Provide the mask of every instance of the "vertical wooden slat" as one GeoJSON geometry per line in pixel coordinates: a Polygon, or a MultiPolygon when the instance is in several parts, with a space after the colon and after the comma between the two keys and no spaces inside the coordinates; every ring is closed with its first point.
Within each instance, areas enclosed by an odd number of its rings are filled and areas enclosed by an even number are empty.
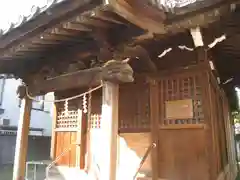
{"type": "MultiPolygon", "coordinates": [[[[72,167],[76,167],[77,163],[76,165],[76,155],[77,151],[76,153],[77,147],[78,146],[73,146],[72,149],[71,155],[70,160],[71,158],[70,162],[70,166],[72,167]]],[[[71,143],[72,143],[76,142],[76,138],[77,134],[76,132],[72,132],[71,135],[71,143]]]]}
{"type": "Polygon", "coordinates": [[[15,155],[14,164],[13,176],[13,180],[23,180],[25,175],[25,167],[27,158],[28,140],[29,129],[30,121],[31,110],[32,104],[32,100],[28,99],[30,98],[24,97],[26,98],[22,100],[20,112],[20,118],[18,124],[18,129],[16,141],[15,155]]]}
{"type": "Polygon", "coordinates": [[[70,155],[72,150],[70,150],[74,147],[71,145],[70,138],[70,133],[72,132],[64,132],[64,141],[66,145],[65,147],[68,148],[72,147],[71,148],[68,152],[64,153],[66,154],[62,157],[64,157],[64,164],[67,166],[69,166],[69,155],[70,155]]]}
{"type": "Polygon", "coordinates": [[[159,118],[159,99],[158,84],[156,80],[150,79],[150,110],[151,128],[151,142],[156,144],[156,147],[153,149],[152,154],[152,166],[153,180],[157,180],[158,178],[158,140],[158,136],[159,118]]]}
{"type": "MultiPolygon", "coordinates": [[[[57,141],[58,147],[57,145],[58,151],[58,155],[56,156],[59,156],[63,150],[63,146],[64,142],[63,139],[62,132],[58,132],[57,135],[58,133],[58,143],[57,141]]],[[[58,162],[58,165],[62,165],[63,164],[63,160],[61,157],[58,162]]]]}

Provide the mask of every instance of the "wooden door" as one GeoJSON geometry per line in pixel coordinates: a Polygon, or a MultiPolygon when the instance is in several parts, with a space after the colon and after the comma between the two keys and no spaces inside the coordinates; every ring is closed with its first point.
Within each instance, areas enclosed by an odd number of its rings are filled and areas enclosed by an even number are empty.
{"type": "Polygon", "coordinates": [[[82,116],[82,114],[81,110],[76,110],[78,111],[71,111],[67,112],[67,115],[61,112],[57,118],[56,126],[54,130],[55,136],[55,159],[60,159],[58,160],[57,161],[57,165],[62,165],[70,167],[80,167],[81,141],[82,116]]]}

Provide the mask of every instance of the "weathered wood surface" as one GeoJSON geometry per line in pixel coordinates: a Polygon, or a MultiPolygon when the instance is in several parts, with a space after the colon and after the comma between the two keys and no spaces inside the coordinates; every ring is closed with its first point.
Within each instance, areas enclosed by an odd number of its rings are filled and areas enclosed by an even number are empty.
{"type": "Polygon", "coordinates": [[[102,127],[101,127],[103,138],[105,142],[103,146],[103,147],[100,148],[102,152],[102,156],[106,158],[105,159],[100,165],[100,174],[101,172],[100,180],[116,180],[117,176],[118,156],[117,148],[118,150],[118,121],[119,113],[118,108],[119,102],[118,104],[119,98],[119,86],[120,85],[109,82],[105,82],[103,83],[102,100],[102,127]]]}
{"type": "Polygon", "coordinates": [[[151,112],[150,110],[151,128],[151,142],[156,144],[156,147],[153,149],[152,154],[152,168],[153,180],[157,180],[159,176],[158,161],[159,156],[162,156],[162,154],[158,154],[159,152],[158,147],[159,149],[159,144],[162,144],[162,142],[159,142],[158,130],[159,112],[159,105],[160,107],[159,100],[159,88],[158,83],[157,81],[153,79],[149,79],[150,89],[150,106],[151,112]]]}
{"type": "Polygon", "coordinates": [[[147,30],[151,32],[158,33],[162,34],[165,30],[162,22],[166,19],[166,16],[164,12],[151,6],[149,6],[147,1],[143,0],[139,1],[140,0],[133,0],[129,1],[125,0],[115,0],[108,2],[112,5],[115,12],[122,16],[129,21],[143,29],[147,30]]]}
{"type": "Polygon", "coordinates": [[[90,85],[95,85],[100,84],[102,80],[106,80],[116,82],[132,82],[133,80],[133,71],[131,67],[129,66],[127,62],[123,61],[118,61],[112,60],[108,62],[102,67],[99,67],[90,69],[77,71],[77,72],[64,75],[58,77],[40,81],[35,80],[37,81],[33,82],[33,84],[29,84],[29,89],[31,94],[44,94],[48,92],[58,91],[63,90],[76,88],[81,87],[87,87],[90,85]]]}
{"type": "Polygon", "coordinates": [[[29,131],[30,123],[31,109],[32,105],[32,101],[28,98],[26,96],[26,98],[22,100],[22,103],[20,111],[20,115],[18,125],[18,129],[16,141],[15,155],[14,160],[13,179],[14,180],[24,180],[25,176],[25,171],[27,158],[28,140],[29,131]]]}
{"type": "MultiPolygon", "coordinates": [[[[30,37],[21,36],[21,41],[13,41],[10,46],[0,53],[3,55],[1,57],[7,60],[11,60],[13,55],[17,59],[25,56],[36,55],[43,50],[45,51],[47,46],[52,46],[59,45],[63,43],[80,41],[84,42],[86,39],[84,35],[87,32],[94,36],[96,31],[101,31],[107,28],[118,27],[115,25],[121,25],[120,29],[129,25],[128,21],[140,28],[146,30],[146,33],[155,34],[173,34],[184,31],[189,28],[195,27],[197,25],[204,26],[216,21],[222,16],[230,12],[230,7],[229,2],[225,4],[220,4],[215,7],[196,13],[190,14],[192,16],[184,17],[180,20],[168,23],[164,21],[166,19],[166,15],[162,10],[147,4],[147,1],[141,1],[115,0],[106,5],[100,6],[80,14],[72,14],[71,21],[66,21],[62,18],[59,26],[59,24],[45,24],[38,28],[38,31],[34,31],[33,35],[30,37]],[[83,35],[78,38],[73,38],[79,35],[80,32],[83,35]],[[47,29],[44,32],[43,29],[47,29]],[[47,25],[50,26],[46,28],[47,25]]],[[[93,43],[89,38],[86,42],[93,43]]],[[[70,18],[66,15],[67,20],[70,18]]],[[[115,39],[119,38],[115,35],[115,39]]],[[[133,30],[135,28],[129,27],[133,30]]]]}

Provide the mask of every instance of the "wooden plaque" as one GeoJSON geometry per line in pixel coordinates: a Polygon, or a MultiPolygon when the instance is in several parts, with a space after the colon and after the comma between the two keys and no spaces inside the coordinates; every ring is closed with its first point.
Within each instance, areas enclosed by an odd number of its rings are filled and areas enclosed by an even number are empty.
{"type": "Polygon", "coordinates": [[[166,115],[166,119],[188,119],[193,118],[193,100],[191,99],[186,99],[184,100],[166,101],[165,104],[166,115]]]}

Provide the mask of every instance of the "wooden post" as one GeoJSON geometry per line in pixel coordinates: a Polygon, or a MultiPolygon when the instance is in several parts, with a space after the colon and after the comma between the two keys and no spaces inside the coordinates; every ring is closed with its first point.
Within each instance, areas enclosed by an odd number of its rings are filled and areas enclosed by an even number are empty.
{"type": "Polygon", "coordinates": [[[86,153],[87,133],[87,122],[88,118],[87,114],[83,114],[85,115],[81,116],[80,125],[81,130],[79,135],[80,137],[80,145],[79,143],[80,149],[79,153],[80,159],[80,168],[83,169],[85,168],[86,159],[85,158],[86,153]]]}
{"type": "Polygon", "coordinates": [[[204,45],[201,32],[199,27],[194,28],[190,29],[191,36],[192,36],[195,47],[200,47],[204,46],[204,45]]]}
{"type": "Polygon", "coordinates": [[[152,160],[151,158],[152,164],[152,168],[153,180],[157,180],[158,178],[158,147],[159,125],[159,96],[158,87],[158,83],[156,80],[150,79],[150,106],[151,112],[150,110],[151,124],[151,141],[156,144],[156,146],[152,151],[152,160]]]}
{"type": "Polygon", "coordinates": [[[206,51],[205,53],[203,38],[200,27],[198,27],[190,29],[190,31],[194,44],[194,45],[196,49],[197,61],[198,63],[203,62],[205,62],[207,60],[206,51]]]}
{"type": "Polygon", "coordinates": [[[55,158],[56,146],[55,142],[56,144],[56,134],[55,130],[57,121],[57,107],[55,103],[54,102],[52,109],[52,130],[51,145],[50,156],[53,161],[55,158]]]}
{"type": "Polygon", "coordinates": [[[84,163],[84,155],[85,155],[83,151],[82,153],[82,146],[84,146],[84,142],[82,142],[83,136],[82,132],[83,132],[82,126],[85,120],[84,118],[87,116],[84,116],[82,110],[78,109],[78,120],[77,118],[78,124],[78,131],[75,133],[77,133],[76,144],[76,167],[81,168],[85,164],[81,164],[84,163]]]}
{"type": "Polygon", "coordinates": [[[118,139],[118,108],[119,90],[119,86],[120,85],[109,82],[104,82],[103,84],[102,111],[102,117],[101,126],[103,134],[103,138],[105,138],[101,140],[106,142],[103,144],[102,151],[102,155],[104,156],[104,160],[102,163],[103,167],[102,165],[100,168],[101,175],[100,180],[116,180],[117,170],[117,157],[118,151],[117,153],[118,139]]]}
{"type": "Polygon", "coordinates": [[[18,124],[18,129],[16,141],[15,155],[14,164],[13,176],[13,180],[24,180],[25,173],[25,169],[27,156],[28,143],[28,139],[30,120],[31,110],[32,104],[32,100],[28,99],[30,98],[25,97],[22,101],[21,107],[20,110],[20,116],[18,124]]]}

